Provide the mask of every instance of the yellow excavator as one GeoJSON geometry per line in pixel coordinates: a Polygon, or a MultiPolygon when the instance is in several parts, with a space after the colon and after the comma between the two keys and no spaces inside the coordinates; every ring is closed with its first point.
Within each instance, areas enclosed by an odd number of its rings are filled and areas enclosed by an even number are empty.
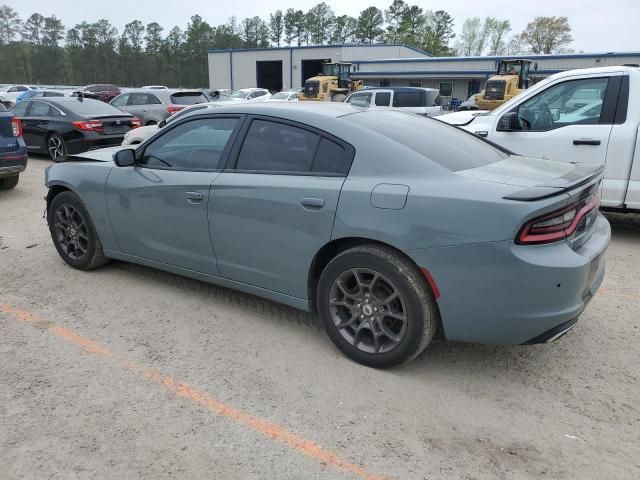
{"type": "Polygon", "coordinates": [[[519,94],[530,86],[530,78],[529,74],[531,69],[537,70],[537,63],[527,59],[512,59],[508,60],[500,60],[498,64],[497,74],[488,79],[484,90],[476,96],[476,105],[482,110],[492,110],[519,94]]]}
{"type": "Polygon", "coordinates": [[[351,80],[351,63],[344,63],[336,62],[334,63],[323,63],[322,73],[306,80],[303,90],[298,97],[299,101],[322,101],[343,102],[348,94],[363,88],[363,80],[351,80]]]}

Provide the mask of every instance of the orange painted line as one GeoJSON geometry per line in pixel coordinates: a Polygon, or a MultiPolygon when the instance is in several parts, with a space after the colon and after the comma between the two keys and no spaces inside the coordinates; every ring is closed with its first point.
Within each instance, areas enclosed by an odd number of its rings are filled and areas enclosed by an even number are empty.
{"type": "Polygon", "coordinates": [[[355,475],[366,480],[384,480],[383,476],[369,472],[364,468],[343,459],[336,453],[325,449],[313,442],[290,432],[280,425],[262,419],[228,405],[187,384],[181,382],[154,369],[144,367],[122,356],[116,355],[97,342],[91,339],[78,334],[72,330],[46,321],[27,311],[7,304],[0,303],[0,311],[16,319],[26,323],[45,325],[47,331],[86,352],[110,360],[123,367],[162,387],[176,396],[187,399],[192,403],[203,407],[221,416],[231,420],[286,446],[291,449],[332,468],[342,473],[355,475]]]}

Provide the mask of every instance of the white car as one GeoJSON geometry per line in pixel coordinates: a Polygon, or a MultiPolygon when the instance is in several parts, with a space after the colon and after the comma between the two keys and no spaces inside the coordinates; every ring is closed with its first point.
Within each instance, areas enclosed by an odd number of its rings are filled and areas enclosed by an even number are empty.
{"type": "Polygon", "coordinates": [[[143,89],[162,90],[167,90],[168,88],[167,86],[159,85],[150,85],[141,87],[143,89]]]}
{"type": "Polygon", "coordinates": [[[390,108],[399,108],[410,112],[429,117],[441,115],[442,111],[440,104],[439,90],[430,88],[414,87],[390,87],[382,88],[375,87],[373,88],[367,88],[350,94],[345,100],[346,103],[350,103],[355,106],[365,107],[390,108]]]}
{"type": "Polygon", "coordinates": [[[274,94],[269,98],[265,101],[298,101],[298,97],[301,90],[291,90],[289,91],[284,91],[274,94]]]}
{"type": "Polygon", "coordinates": [[[187,107],[177,112],[166,119],[161,121],[157,124],[149,125],[136,128],[130,130],[125,134],[122,145],[136,145],[141,143],[155,134],[158,130],[163,128],[177,119],[181,118],[185,115],[197,110],[208,108],[213,108],[225,105],[234,104],[238,102],[226,100],[228,101],[219,101],[195,104],[187,107]]]}
{"type": "Polygon", "coordinates": [[[7,85],[9,86],[0,87],[0,102],[10,102],[15,103],[16,99],[24,92],[30,90],[36,90],[36,88],[24,85],[7,85]]]}
{"type": "Polygon", "coordinates": [[[566,71],[550,76],[490,112],[463,112],[440,116],[438,120],[453,124],[518,154],[531,157],[571,162],[587,162],[604,166],[601,207],[626,211],[640,211],[640,68],[624,66],[612,66],[566,71]]]}
{"type": "Polygon", "coordinates": [[[269,90],[261,88],[247,88],[243,89],[235,90],[229,93],[229,97],[231,100],[252,101],[263,101],[271,97],[269,90]]]}

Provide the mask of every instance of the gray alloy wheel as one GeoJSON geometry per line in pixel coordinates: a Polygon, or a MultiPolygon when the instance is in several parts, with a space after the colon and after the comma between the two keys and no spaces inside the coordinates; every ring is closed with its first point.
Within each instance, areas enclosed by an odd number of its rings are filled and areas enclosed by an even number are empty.
{"type": "Polygon", "coordinates": [[[66,151],[63,139],[57,135],[53,135],[48,138],[47,143],[47,148],[49,155],[52,160],[56,160],[66,154],[66,151]]]}
{"type": "Polygon", "coordinates": [[[332,321],[344,339],[360,351],[377,354],[391,351],[401,343],[407,331],[407,312],[404,300],[398,288],[387,278],[376,270],[361,268],[353,268],[342,273],[333,283],[330,290],[329,308],[332,321]]]}
{"type": "Polygon", "coordinates": [[[67,204],[61,204],[55,209],[54,216],[53,231],[55,235],[54,239],[62,251],[72,260],[81,261],[87,253],[89,245],[89,233],[83,217],[79,211],[71,205],[67,204]]]}

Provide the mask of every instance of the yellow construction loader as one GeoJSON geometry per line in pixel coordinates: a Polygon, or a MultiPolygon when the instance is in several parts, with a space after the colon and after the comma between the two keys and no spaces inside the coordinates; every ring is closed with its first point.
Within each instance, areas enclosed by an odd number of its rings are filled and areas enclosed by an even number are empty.
{"type": "Polygon", "coordinates": [[[482,110],[492,110],[519,94],[530,86],[530,79],[529,74],[531,69],[537,70],[537,63],[527,59],[511,59],[509,60],[500,60],[498,64],[497,74],[489,78],[486,83],[485,90],[476,96],[476,105],[482,110]]]}
{"type": "Polygon", "coordinates": [[[322,73],[319,74],[306,80],[304,87],[298,98],[301,101],[324,101],[341,102],[345,100],[346,96],[352,92],[363,88],[363,82],[360,80],[351,80],[351,63],[323,63],[322,73]]]}

